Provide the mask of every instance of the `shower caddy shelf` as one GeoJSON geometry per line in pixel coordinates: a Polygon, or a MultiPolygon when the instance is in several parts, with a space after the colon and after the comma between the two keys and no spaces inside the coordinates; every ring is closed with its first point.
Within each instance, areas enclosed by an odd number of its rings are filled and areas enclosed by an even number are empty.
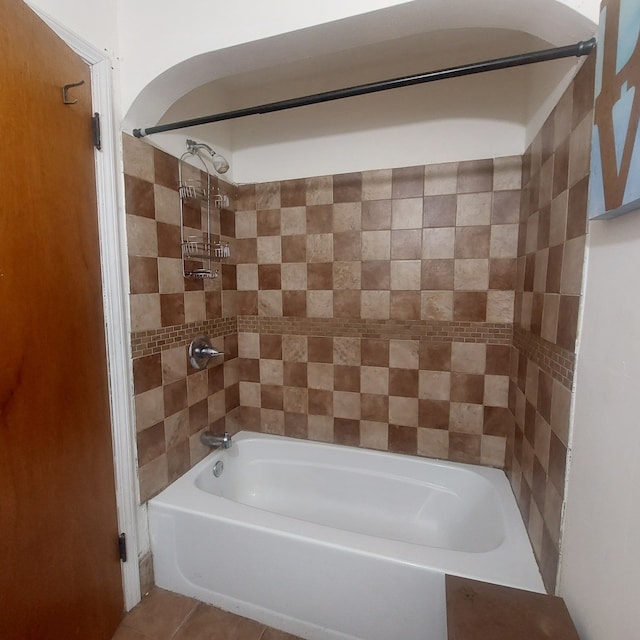
{"type": "Polygon", "coordinates": [[[229,206],[229,200],[227,195],[221,194],[218,188],[213,189],[211,183],[211,175],[206,164],[199,154],[190,147],[188,142],[188,150],[180,157],[178,166],[179,176],[180,221],[181,243],[181,251],[184,277],[194,279],[210,279],[218,277],[219,269],[213,267],[213,263],[224,258],[230,257],[229,243],[211,242],[211,220],[212,210],[220,210],[229,206]],[[185,235],[184,208],[186,203],[194,204],[205,210],[206,224],[201,235],[185,235]],[[183,166],[188,158],[197,158],[206,176],[206,182],[192,179],[183,179],[183,166]]]}

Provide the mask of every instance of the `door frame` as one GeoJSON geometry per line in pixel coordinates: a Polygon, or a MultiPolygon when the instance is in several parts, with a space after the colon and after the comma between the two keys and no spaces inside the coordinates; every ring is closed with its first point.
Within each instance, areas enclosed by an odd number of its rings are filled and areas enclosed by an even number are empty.
{"type": "Polygon", "coordinates": [[[121,186],[116,139],[116,132],[113,121],[113,100],[111,82],[111,63],[106,55],[26,0],[26,4],[73,50],[91,67],[92,111],[100,114],[101,150],[94,150],[102,286],[107,358],[112,441],[113,447],[118,527],[120,532],[126,533],[128,561],[121,563],[124,600],[126,611],[132,608],[141,600],[140,577],[138,560],[140,547],[138,523],[144,523],[144,516],[139,507],[139,490],[138,486],[130,338],[130,318],[127,292],[129,279],[126,246],[126,232],[121,193],[121,186]]]}

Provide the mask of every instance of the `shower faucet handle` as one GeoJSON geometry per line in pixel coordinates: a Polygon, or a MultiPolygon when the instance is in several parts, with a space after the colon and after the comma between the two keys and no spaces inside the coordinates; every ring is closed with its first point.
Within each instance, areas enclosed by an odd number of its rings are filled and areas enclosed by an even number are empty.
{"type": "Polygon", "coordinates": [[[224,353],[213,348],[210,339],[203,335],[198,335],[191,343],[189,347],[189,359],[192,366],[196,369],[200,370],[206,368],[210,359],[219,355],[224,355],[224,353]]]}

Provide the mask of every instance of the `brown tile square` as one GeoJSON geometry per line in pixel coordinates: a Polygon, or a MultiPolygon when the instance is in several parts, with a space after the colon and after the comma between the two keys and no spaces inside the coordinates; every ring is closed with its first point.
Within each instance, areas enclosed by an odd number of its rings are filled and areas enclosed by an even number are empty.
{"type": "Polygon", "coordinates": [[[419,426],[429,428],[447,430],[449,425],[450,409],[450,402],[443,400],[437,400],[419,399],[419,426]]]}
{"type": "Polygon", "coordinates": [[[361,235],[359,231],[348,231],[333,234],[333,252],[334,260],[339,261],[351,261],[360,260],[361,256],[361,235]]]}
{"type": "Polygon", "coordinates": [[[354,290],[335,290],[333,297],[333,314],[335,318],[360,318],[361,300],[361,292],[354,290]]]}
{"type": "Polygon", "coordinates": [[[289,236],[283,236],[281,240],[282,244],[282,261],[288,263],[301,263],[306,261],[306,236],[302,235],[293,235],[289,236]]]}
{"type": "Polygon", "coordinates": [[[421,370],[434,371],[451,371],[451,343],[445,342],[441,343],[437,342],[421,341],[419,348],[419,367],[421,370]]]}
{"type": "Polygon", "coordinates": [[[549,477],[560,496],[564,496],[564,489],[566,469],[566,463],[567,449],[565,446],[553,431],[551,431],[549,453],[549,477]]]}
{"type": "Polygon", "coordinates": [[[451,401],[475,404],[482,404],[484,396],[484,376],[480,375],[460,373],[451,373],[451,401]]]}
{"type": "Polygon", "coordinates": [[[454,282],[454,259],[432,259],[430,260],[423,260],[421,266],[421,290],[453,290],[454,282]]]}
{"type": "Polygon", "coordinates": [[[509,371],[511,355],[511,347],[504,345],[487,345],[486,350],[486,374],[491,375],[508,375],[509,371]]]}
{"type": "Polygon", "coordinates": [[[137,442],[138,465],[142,466],[156,459],[165,453],[165,439],[164,422],[160,422],[136,434],[137,442]]]}
{"type": "Polygon", "coordinates": [[[235,254],[235,262],[238,264],[257,264],[257,238],[242,238],[234,240],[234,245],[233,249],[235,254]]]}
{"type": "Polygon", "coordinates": [[[235,217],[235,213],[230,210],[220,210],[220,234],[229,238],[235,238],[236,234],[235,226],[236,222],[235,217]]]}
{"type": "Polygon", "coordinates": [[[391,228],[391,200],[372,200],[363,202],[362,207],[362,216],[361,218],[362,230],[385,230],[391,228]]]}
{"type": "Polygon", "coordinates": [[[552,196],[555,198],[568,188],[569,169],[569,157],[570,141],[568,137],[555,151],[554,160],[553,175],[552,196]]]}
{"type": "Polygon", "coordinates": [[[588,192],[589,176],[587,176],[572,186],[569,191],[569,195],[567,219],[567,227],[566,231],[567,239],[575,238],[586,234],[588,192]]]}
{"type": "Polygon", "coordinates": [[[256,210],[256,184],[245,184],[238,186],[237,199],[237,210],[239,211],[256,210]]]}
{"type": "Polygon", "coordinates": [[[257,211],[257,232],[258,236],[273,236],[280,235],[281,225],[281,216],[280,209],[271,209],[267,210],[261,210],[257,211]]]}
{"type": "Polygon", "coordinates": [[[278,385],[273,385],[261,384],[261,407],[265,409],[283,410],[283,387],[278,385]]]}
{"type": "Polygon", "coordinates": [[[306,202],[306,179],[293,179],[291,180],[285,180],[280,182],[281,190],[281,207],[290,207],[305,206],[306,202]]]}
{"type": "Polygon", "coordinates": [[[333,290],[333,267],[332,263],[311,263],[307,265],[307,287],[311,290],[333,290]]]}
{"type": "Polygon", "coordinates": [[[401,453],[412,455],[416,455],[417,451],[417,429],[413,427],[407,426],[389,425],[388,446],[390,452],[401,453]]]}
{"type": "Polygon", "coordinates": [[[521,191],[512,190],[510,191],[499,191],[493,193],[493,197],[491,217],[491,224],[514,224],[519,222],[520,214],[520,209],[521,191]]]}
{"type": "Polygon", "coordinates": [[[360,445],[360,421],[355,419],[339,418],[335,417],[334,420],[334,442],[337,444],[356,447],[360,445]]]}
{"type": "Polygon", "coordinates": [[[133,359],[134,390],[134,394],[139,394],[162,385],[162,373],[161,354],[154,355],[133,359]]]}
{"type": "Polygon", "coordinates": [[[401,369],[391,368],[389,371],[389,395],[404,397],[418,397],[418,370],[406,369],[401,369]]]}
{"type": "Polygon", "coordinates": [[[390,315],[392,319],[407,320],[419,320],[421,309],[421,298],[420,291],[391,291],[390,304],[390,315]]]}
{"type": "Polygon", "coordinates": [[[130,292],[133,294],[146,293],[158,293],[159,289],[158,272],[158,262],[156,258],[129,256],[129,263],[130,292]]]}
{"type": "Polygon", "coordinates": [[[306,388],[308,383],[307,372],[307,364],[303,362],[291,362],[285,361],[283,373],[284,377],[284,385],[292,387],[301,387],[306,388]]]}
{"type": "Polygon", "coordinates": [[[481,435],[465,433],[449,432],[449,459],[454,461],[478,464],[481,458],[481,435]]]}
{"type": "Polygon", "coordinates": [[[375,339],[363,338],[361,342],[361,362],[363,366],[368,366],[389,367],[389,341],[385,339],[375,339]]]}
{"type": "Polygon", "coordinates": [[[387,395],[383,395],[363,393],[360,398],[361,402],[361,416],[362,420],[365,420],[384,423],[388,423],[389,417],[389,398],[387,395]]]}
{"type": "Polygon", "coordinates": [[[201,429],[206,427],[208,423],[208,401],[205,399],[189,407],[189,433],[193,434],[201,429]]]}
{"type": "Polygon", "coordinates": [[[329,337],[324,337],[308,336],[308,362],[333,363],[333,338],[329,337]]]}
{"type": "Polygon", "coordinates": [[[359,172],[353,173],[334,175],[333,180],[333,203],[358,202],[362,201],[362,174],[359,172]]]}
{"type": "Polygon", "coordinates": [[[501,436],[509,436],[514,426],[514,419],[511,413],[507,408],[497,407],[488,407],[484,406],[483,429],[482,433],[486,435],[501,436]]]}
{"type": "MultiPolygon", "coordinates": [[[[289,437],[308,439],[308,416],[304,414],[285,412],[284,419],[285,435],[289,437]]],[[[263,635],[260,639],[270,637],[267,635],[263,635]]],[[[279,636],[273,635],[274,640],[279,636]]]]}
{"type": "Polygon", "coordinates": [[[176,413],[184,409],[188,406],[187,399],[187,390],[186,379],[184,379],[165,386],[164,385],[163,390],[165,413],[165,417],[171,416],[176,413]]]}
{"type": "Polygon", "coordinates": [[[135,177],[131,176],[125,174],[125,201],[126,213],[130,215],[134,215],[152,219],[155,219],[155,203],[154,186],[150,183],[135,177]]]}
{"type": "Polygon", "coordinates": [[[283,291],[282,295],[283,315],[289,317],[306,317],[306,291],[283,291]]]}
{"type": "Polygon", "coordinates": [[[489,262],[489,288],[493,290],[504,290],[509,291],[514,290],[516,286],[517,266],[517,260],[514,258],[491,258],[489,262]]]}
{"type": "Polygon", "coordinates": [[[423,227],[454,227],[456,223],[457,199],[456,195],[435,195],[433,196],[426,196],[423,201],[423,227]]]}
{"type": "Polygon", "coordinates": [[[238,315],[258,315],[258,294],[254,291],[248,291],[246,292],[237,292],[236,297],[238,315]]]}
{"type": "Polygon", "coordinates": [[[260,357],[262,358],[282,360],[282,335],[261,334],[259,339],[260,341],[260,357]]]}
{"type": "Polygon", "coordinates": [[[328,390],[314,389],[309,389],[308,392],[309,414],[312,415],[331,416],[333,413],[333,392],[328,390]]]}
{"type": "Polygon", "coordinates": [[[175,293],[173,294],[160,294],[161,320],[162,327],[184,324],[185,320],[184,307],[184,294],[180,293],[175,293]]]}
{"type": "Polygon", "coordinates": [[[281,266],[278,264],[258,264],[258,281],[260,290],[277,290],[281,289],[281,266]]]}
{"type": "Polygon", "coordinates": [[[420,197],[423,195],[425,174],[424,166],[409,167],[392,169],[392,198],[401,198],[420,197]]]}
{"type": "Polygon", "coordinates": [[[593,102],[595,75],[595,56],[591,56],[586,58],[585,62],[574,79],[573,88],[573,101],[572,124],[572,129],[575,129],[585,116],[593,107],[593,102]]]}
{"type": "Polygon", "coordinates": [[[237,287],[237,270],[236,265],[232,264],[221,264],[220,267],[222,274],[221,281],[222,285],[222,289],[231,290],[235,290],[237,287]]]}
{"type": "Polygon", "coordinates": [[[559,293],[561,289],[561,281],[564,252],[564,245],[557,245],[549,248],[548,253],[547,273],[546,282],[546,293],[559,293]]]}
{"type": "Polygon", "coordinates": [[[460,162],[458,166],[457,189],[457,193],[472,193],[493,191],[493,159],[484,159],[482,160],[477,160],[460,162]]]}
{"type": "Polygon", "coordinates": [[[390,287],[390,263],[387,259],[380,261],[370,261],[362,262],[361,273],[361,285],[363,290],[388,290],[390,287]]]}
{"type": "Polygon", "coordinates": [[[360,366],[334,365],[334,389],[338,391],[360,392],[360,366]]]}
{"type": "MultiPolygon", "coordinates": [[[[241,358],[239,363],[240,379],[245,382],[260,382],[260,369],[259,365],[260,361],[257,359],[241,358]]],[[[218,390],[224,388],[224,383],[222,375],[217,382],[217,386],[222,385],[218,390]]],[[[209,369],[210,381],[211,383],[211,369],[209,369]]],[[[211,393],[211,388],[208,392],[211,393]]]]}
{"type": "Polygon", "coordinates": [[[486,292],[454,292],[454,321],[486,322],[487,296],[486,292]]]}
{"type": "Polygon", "coordinates": [[[169,188],[174,190],[178,190],[178,159],[156,148],[154,148],[154,157],[155,183],[169,188]]]}
{"type": "Polygon", "coordinates": [[[580,298],[577,296],[567,296],[561,295],[560,299],[557,338],[556,341],[557,345],[572,352],[575,351],[580,298]]]}
{"type": "Polygon", "coordinates": [[[491,227],[486,225],[480,226],[458,227],[455,232],[455,258],[489,258],[491,227]]]}
{"type": "Polygon", "coordinates": [[[180,229],[178,226],[161,222],[157,222],[158,257],[178,258],[182,258],[181,247],[181,240],[180,229]]]}
{"type": "Polygon", "coordinates": [[[306,207],[306,229],[308,234],[318,234],[333,233],[333,208],[331,204],[324,204],[322,205],[314,205],[306,207]]]}
{"type": "Polygon", "coordinates": [[[422,229],[411,229],[409,230],[393,230],[391,233],[391,260],[414,259],[420,259],[422,256],[422,229]]]}
{"type": "MultiPolygon", "coordinates": [[[[225,388],[225,410],[227,414],[240,406],[239,391],[239,383],[235,383],[225,388]]],[[[224,425],[223,428],[224,431],[224,425]]]]}
{"type": "Polygon", "coordinates": [[[214,319],[222,316],[222,309],[221,292],[216,290],[217,291],[205,291],[205,301],[206,319],[214,319]]]}

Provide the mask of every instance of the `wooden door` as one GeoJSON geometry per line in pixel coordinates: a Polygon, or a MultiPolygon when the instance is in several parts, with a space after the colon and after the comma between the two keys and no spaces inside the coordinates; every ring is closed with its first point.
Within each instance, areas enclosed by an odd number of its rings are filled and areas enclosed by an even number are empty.
{"type": "Polygon", "coordinates": [[[0,636],[3,640],[56,639],[108,640],[118,625],[124,610],[119,556],[117,552],[117,526],[100,269],[91,115],[90,70],[21,0],[0,0],[0,337],[0,636]],[[83,80],[85,84],[69,91],[76,104],[63,105],[61,86],[83,80]]]}

